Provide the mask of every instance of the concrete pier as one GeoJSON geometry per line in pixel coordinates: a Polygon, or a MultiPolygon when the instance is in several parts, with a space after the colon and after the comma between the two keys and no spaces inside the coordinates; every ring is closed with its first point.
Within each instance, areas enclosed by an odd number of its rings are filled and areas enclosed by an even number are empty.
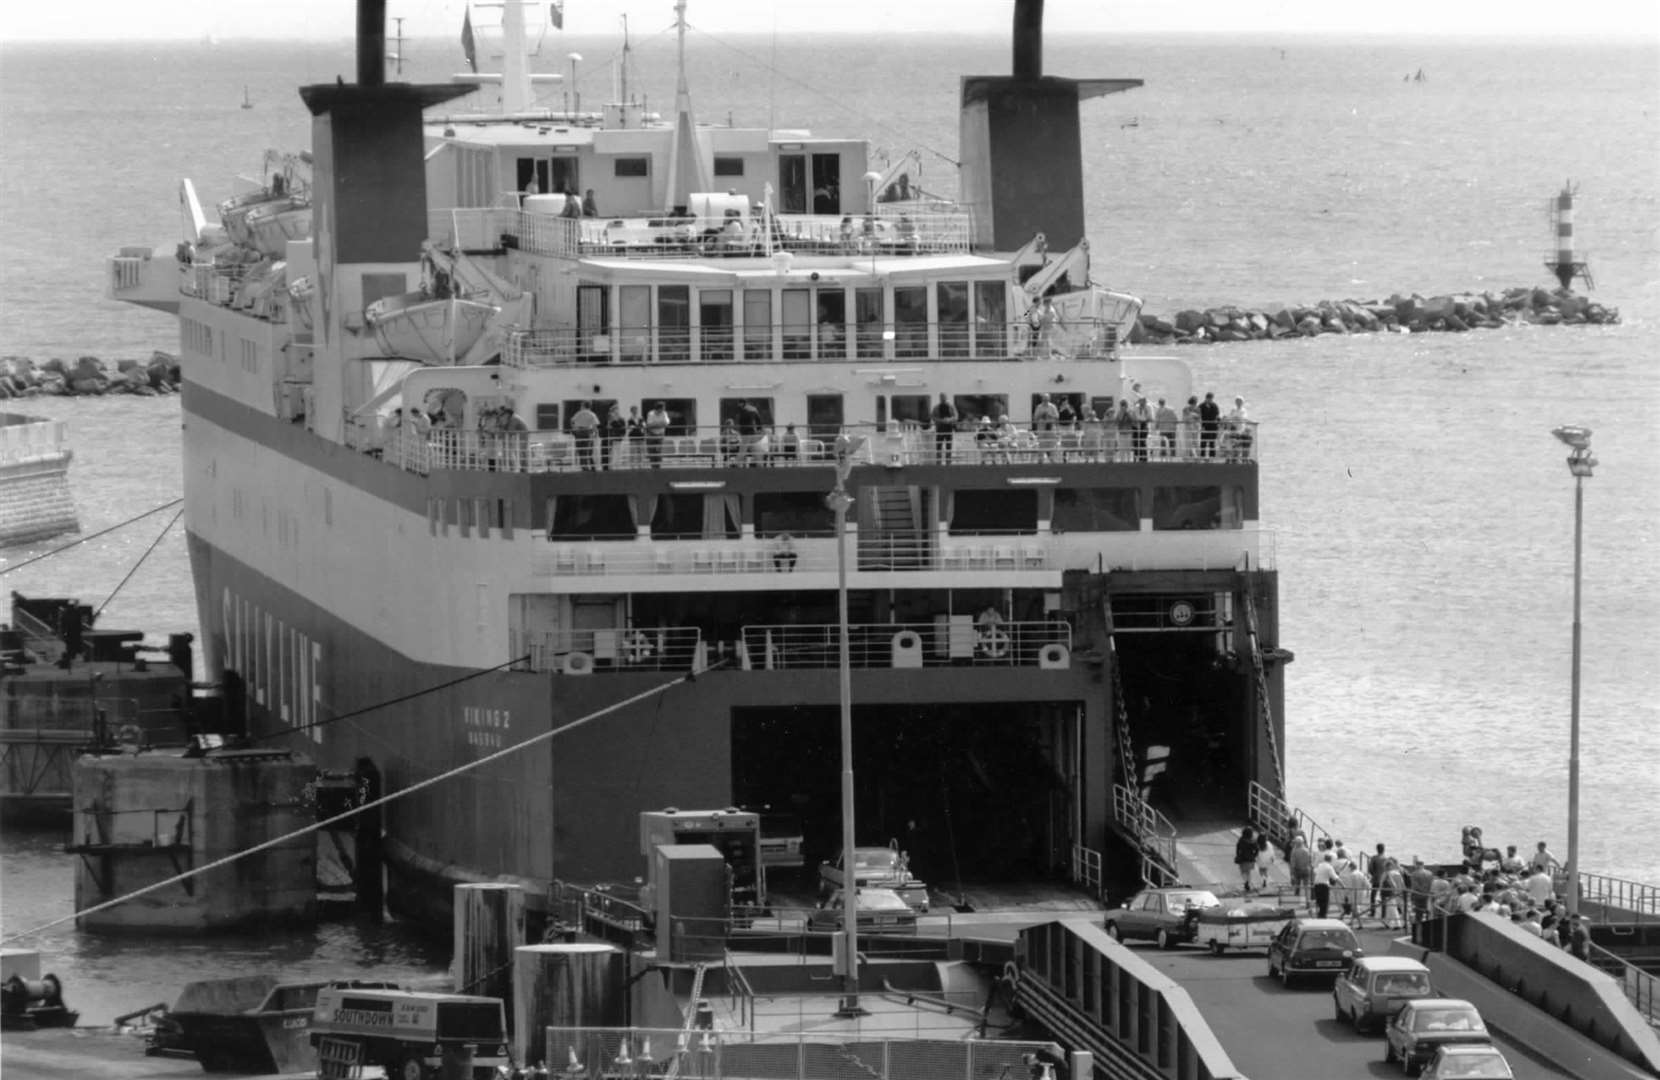
{"type": "Polygon", "coordinates": [[[314,920],[316,911],[315,840],[309,833],[244,859],[97,912],[88,909],[300,829],[315,820],[307,789],[316,774],[311,761],[282,750],[215,750],[200,754],[174,749],[83,756],[73,765],[73,832],[67,850],[77,856],[75,899],[78,925],[85,929],[193,932],[314,920]]]}

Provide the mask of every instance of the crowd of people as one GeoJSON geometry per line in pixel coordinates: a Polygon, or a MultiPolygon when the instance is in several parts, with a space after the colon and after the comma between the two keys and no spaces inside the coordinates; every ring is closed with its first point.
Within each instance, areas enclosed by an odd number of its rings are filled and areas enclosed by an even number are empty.
{"type": "Polygon", "coordinates": [[[1043,393],[1033,410],[1029,429],[1021,430],[1007,414],[995,410],[989,415],[961,416],[948,395],[942,392],[929,417],[935,434],[935,454],[942,463],[951,461],[959,432],[972,431],[980,461],[1007,462],[1029,453],[1047,461],[1249,460],[1255,431],[1243,397],[1235,397],[1233,408],[1224,414],[1213,392],[1191,396],[1179,412],[1164,396],[1150,400],[1135,383],[1128,396],[1075,403],[1071,396],[1062,395],[1058,401],[1043,393]]]}
{"type": "MultiPolygon", "coordinates": [[[[1301,831],[1294,831],[1285,856],[1293,892],[1310,903],[1316,917],[1339,917],[1359,929],[1370,920],[1385,929],[1403,929],[1411,922],[1457,913],[1474,913],[1504,919],[1584,959],[1588,955],[1589,933],[1583,914],[1570,917],[1557,893],[1557,876],[1564,868],[1543,840],[1525,861],[1511,845],[1504,854],[1480,845],[1480,829],[1465,830],[1465,860],[1456,867],[1432,867],[1416,856],[1405,866],[1379,842],[1372,853],[1350,852],[1341,840],[1321,836],[1312,848],[1301,831]]],[[[1256,836],[1248,827],[1236,848],[1235,861],[1243,875],[1246,889],[1268,888],[1269,872],[1278,854],[1266,835],[1256,836]]]]}

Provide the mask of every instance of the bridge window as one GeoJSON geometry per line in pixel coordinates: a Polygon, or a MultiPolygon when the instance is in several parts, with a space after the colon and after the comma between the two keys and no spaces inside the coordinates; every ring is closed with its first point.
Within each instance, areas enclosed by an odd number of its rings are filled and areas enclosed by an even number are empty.
{"type": "Polygon", "coordinates": [[[617,332],[620,339],[620,355],[622,360],[636,363],[646,361],[651,353],[650,329],[651,325],[651,290],[649,286],[625,285],[618,289],[618,325],[617,332]]]}
{"type": "Polygon", "coordinates": [[[883,290],[879,288],[860,288],[855,291],[855,317],[857,356],[864,359],[881,358],[884,354],[885,306],[883,290]]]}
{"type": "Polygon", "coordinates": [[[930,421],[931,411],[931,401],[927,395],[895,395],[891,398],[892,420],[902,423],[926,424],[930,421]]]}
{"type": "Polygon", "coordinates": [[[990,489],[961,489],[945,494],[942,517],[947,521],[950,535],[994,535],[1016,533],[1035,533],[1037,528],[1038,494],[1035,490],[990,489]]]}
{"type": "Polygon", "coordinates": [[[685,361],[689,358],[690,346],[690,288],[684,285],[663,285],[658,287],[658,355],[661,360],[669,362],[685,361]]]}
{"type": "Polygon", "coordinates": [[[895,356],[901,358],[927,357],[928,352],[928,330],[927,291],[926,286],[895,286],[894,291],[894,316],[896,337],[895,356]]]}
{"type": "Polygon", "coordinates": [[[744,159],[740,157],[716,155],[713,162],[713,175],[717,177],[744,177],[744,159]]]}
{"type": "Polygon", "coordinates": [[[746,359],[771,359],[773,350],[772,333],[772,293],[768,290],[751,289],[743,291],[744,348],[746,359]]]}
{"type": "Polygon", "coordinates": [[[809,359],[812,328],[812,298],[810,289],[784,289],[781,295],[783,334],[783,358],[787,360],[802,360],[809,359]]]}
{"type": "Polygon", "coordinates": [[[807,398],[807,410],[808,432],[811,437],[828,441],[834,440],[841,430],[844,420],[844,400],[842,394],[809,394],[807,398]]]}
{"type": "Polygon", "coordinates": [[[732,360],[733,356],[733,294],[731,290],[699,290],[699,313],[702,359],[712,361],[732,360]]]}
{"type": "Polygon", "coordinates": [[[644,156],[634,157],[618,157],[614,159],[614,176],[618,178],[642,178],[649,175],[649,158],[644,156]]]}
{"type": "Polygon", "coordinates": [[[990,395],[955,395],[952,400],[960,422],[975,420],[984,417],[995,422],[1009,413],[1007,395],[999,394],[990,395]]]}
{"type": "Polygon", "coordinates": [[[846,356],[846,295],[843,290],[825,288],[817,291],[817,355],[822,358],[840,359],[846,356]]]}
{"type": "Polygon", "coordinates": [[[1055,532],[1099,532],[1138,531],[1140,518],[1140,491],[1137,487],[1122,488],[1059,488],[1055,490],[1052,527],[1055,532]]]}

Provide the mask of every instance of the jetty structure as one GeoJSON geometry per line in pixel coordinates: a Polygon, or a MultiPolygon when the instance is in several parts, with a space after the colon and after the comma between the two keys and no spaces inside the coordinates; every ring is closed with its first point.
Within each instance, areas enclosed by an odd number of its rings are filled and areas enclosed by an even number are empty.
{"type": "Polygon", "coordinates": [[[34,542],[78,529],[78,520],[69,484],[69,467],[74,455],[68,444],[68,422],[47,419],[18,412],[0,411],[0,547],[34,542]]]}
{"type": "Polygon", "coordinates": [[[897,841],[923,880],[1089,891],[1181,872],[1174,837],[1227,828],[1284,795],[1284,702],[1274,547],[1259,501],[1257,426],[1216,422],[1182,440],[1118,436],[1094,417],[1119,401],[1184,402],[1196,389],[1179,359],[1119,354],[1140,302],[1091,280],[1079,152],[1080,102],[1141,83],[1044,75],[1036,5],[1018,5],[1014,74],[961,82],[962,204],[880,171],[865,140],[695,123],[689,88],[662,124],[625,99],[589,118],[533,108],[511,115],[453,112],[457,86],[386,82],[380,15],[364,6],[357,78],[304,87],[314,145],[220,208],[219,227],[193,226],[179,297],[187,529],[208,680],[227,673],[252,737],[344,771],[369,758],[392,794],[518,745],[523,748],[388,805],[388,902],[396,912],[446,926],[456,883],[515,880],[538,908],[554,880],[629,880],[638,873],[635,814],[675,806],[790,808],[812,860],[834,858],[843,824],[837,752],[844,620],[857,843],[897,841]],[[277,243],[249,223],[279,219],[304,233],[277,243]],[[845,526],[824,499],[845,473],[845,526]]]}

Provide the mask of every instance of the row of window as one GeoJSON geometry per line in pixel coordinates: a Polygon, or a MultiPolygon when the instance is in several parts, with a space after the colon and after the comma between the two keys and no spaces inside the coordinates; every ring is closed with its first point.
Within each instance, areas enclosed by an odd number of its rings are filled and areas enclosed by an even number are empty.
{"type": "MultiPolygon", "coordinates": [[[[613,405],[625,418],[632,408],[643,418],[660,402],[670,418],[668,436],[692,436],[702,427],[713,428],[738,419],[743,401],[755,407],[764,428],[777,428],[776,399],[769,397],[722,397],[716,402],[716,415],[702,425],[697,398],[643,398],[634,403],[612,398],[569,399],[559,402],[535,403],[535,428],[543,431],[570,430],[572,418],[586,405],[603,422],[613,405]]],[[[982,417],[995,421],[1005,416],[1026,425],[1044,395],[1032,393],[1022,414],[1012,413],[1009,394],[958,394],[950,396],[960,426],[971,425],[982,417]]],[[[842,430],[845,422],[845,396],[839,393],[805,395],[805,425],[797,432],[805,437],[832,438],[842,430]]],[[[889,421],[930,425],[935,399],[926,394],[876,395],[875,422],[881,426],[889,421]]],[[[1112,396],[1081,393],[1047,394],[1061,415],[1081,416],[1086,407],[1097,413],[1106,411],[1113,400],[1112,396]]]]}

